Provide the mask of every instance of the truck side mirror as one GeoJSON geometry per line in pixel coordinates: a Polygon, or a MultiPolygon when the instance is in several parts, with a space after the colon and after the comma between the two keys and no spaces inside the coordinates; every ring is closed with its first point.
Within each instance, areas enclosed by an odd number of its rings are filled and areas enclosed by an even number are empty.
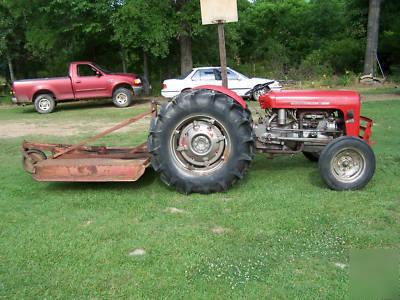
{"type": "Polygon", "coordinates": [[[98,71],[96,71],[96,76],[98,77],[102,76],[102,73],[98,71]]]}

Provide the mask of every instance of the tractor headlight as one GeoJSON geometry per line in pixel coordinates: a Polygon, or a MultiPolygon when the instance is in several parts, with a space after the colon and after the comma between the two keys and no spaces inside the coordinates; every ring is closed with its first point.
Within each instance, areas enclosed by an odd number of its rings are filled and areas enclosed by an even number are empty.
{"type": "Polygon", "coordinates": [[[141,84],[141,80],[139,79],[135,79],[134,82],[134,84],[141,84]]]}

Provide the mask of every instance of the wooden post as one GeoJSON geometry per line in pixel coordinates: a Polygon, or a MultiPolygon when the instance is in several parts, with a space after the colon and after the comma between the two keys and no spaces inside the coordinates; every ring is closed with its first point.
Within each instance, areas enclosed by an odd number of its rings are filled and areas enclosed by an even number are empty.
{"type": "Polygon", "coordinates": [[[227,73],[226,66],[227,68],[226,57],[225,37],[224,34],[224,25],[222,21],[219,21],[218,24],[219,45],[220,58],[221,66],[222,86],[228,89],[227,73]]]}

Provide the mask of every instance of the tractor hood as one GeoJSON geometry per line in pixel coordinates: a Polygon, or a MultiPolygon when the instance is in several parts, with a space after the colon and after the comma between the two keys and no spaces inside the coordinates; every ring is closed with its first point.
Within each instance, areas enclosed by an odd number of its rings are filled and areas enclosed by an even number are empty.
{"type": "Polygon", "coordinates": [[[259,100],[261,108],[265,109],[272,108],[283,109],[288,108],[292,109],[315,110],[334,110],[339,111],[342,113],[346,126],[346,131],[347,135],[359,136],[360,108],[361,103],[360,96],[357,92],[350,91],[316,90],[281,90],[279,91],[271,91],[260,96],[259,100]]]}
{"type": "Polygon", "coordinates": [[[311,90],[274,90],[260,96],[259,101],[262,108],[320,108],[329,108],[350,107],[359,109],[360,105],[360,95],[356,92],[351,91],[311,90]]]}

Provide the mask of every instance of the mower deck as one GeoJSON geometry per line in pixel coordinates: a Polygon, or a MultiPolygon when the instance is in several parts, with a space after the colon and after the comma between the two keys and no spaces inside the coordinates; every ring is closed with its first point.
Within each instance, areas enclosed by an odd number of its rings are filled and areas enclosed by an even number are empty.
{"type": "Polygon", "coordinates": [[[69,181],[76,182],[97,182],[120,181],[136,181],[142,176],[145,170],[150,164],[150,159],[151,155],[147,149],[147,141],[136,147],[129,147],[125,148],[98,146],[85,146],[86,143],[90,142],[130,124],[149,114],[155,117],[157,113],[157,104],[153,101],[152,109],[133,118],[115,126],[93,137],[74,145],[62,144],[55,144],[24,141],[21,151],[23,155],[23,166],[26,171],[32,174],[33,178],[38,181],[44,181],[65,182],[69,181]],[[47,158],[43,151],[51,151],[51,156],[47,158]]]}

